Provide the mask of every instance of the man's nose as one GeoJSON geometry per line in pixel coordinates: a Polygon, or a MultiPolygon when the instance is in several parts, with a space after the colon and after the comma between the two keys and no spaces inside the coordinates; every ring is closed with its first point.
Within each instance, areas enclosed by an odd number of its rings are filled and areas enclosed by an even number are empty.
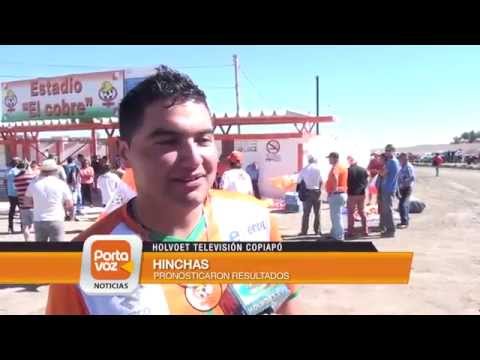
{"type": "Polygon", "coordinates": [[[184,166],[189,167],[195,168],[199,166],[202,162],[202,157],[201,153],[200,148],[196,142],[192,140],[188,140],[183,143],[181,148],[179,152],[179,159],[184,166]]]}

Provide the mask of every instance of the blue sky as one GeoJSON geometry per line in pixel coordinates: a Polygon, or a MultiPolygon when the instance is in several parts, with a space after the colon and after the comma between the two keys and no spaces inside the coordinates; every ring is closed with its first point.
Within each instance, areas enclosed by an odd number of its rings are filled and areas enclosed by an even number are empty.
{"type": "Polygon", "coordinates": [[[232,54],[238,54],[240,64],[240,106],[242,111],[256,113],[263,109],[270,111],[274,109],[289,110],[314,114],[316,109],[315,98],[315,75],[320,78],[320,114],[335,116],[335,124],[322,125],[321,129],[346,137],[359,136],[373,148],[392,142],[398,146],[421,144],[448,143],[453,136],[472,130],[479,131],[480,105],[480,46],[211,46],[97,46],[0,46],[0,82],[43,76],[50,76],[121,68],[150,66],[163,63],[188,73],[206,92],[213,111],[220,114],[235,112],[234,74],[232,65],[232,54]]]}

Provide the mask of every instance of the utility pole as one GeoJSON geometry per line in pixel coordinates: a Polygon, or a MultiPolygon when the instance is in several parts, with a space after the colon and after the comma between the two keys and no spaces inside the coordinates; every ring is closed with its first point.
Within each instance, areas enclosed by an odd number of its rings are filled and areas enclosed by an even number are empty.
{"type": "MultiPolygon", "coordinates": [[[[316,115],[318,118],[319,114],[319,77],[317,74],[316,79],[316,115]]],[[[317,121],[316,126],[316,135],[319,135],[319,124],[317,121]]]]}
{"type": "MultiPolygon", "coordinates": [[[[240,108],[239,103],[239,93],[238,74],[238,66],[239,68],[238,58],[236,54],[234,54],[233,56],[233,60],[235,79],[235,86],[236,106],[236,116],[239,117],[240,108]]],[[[240,133],[240,125],[237,125],[238,133],[239,135],[240,133]]]]}

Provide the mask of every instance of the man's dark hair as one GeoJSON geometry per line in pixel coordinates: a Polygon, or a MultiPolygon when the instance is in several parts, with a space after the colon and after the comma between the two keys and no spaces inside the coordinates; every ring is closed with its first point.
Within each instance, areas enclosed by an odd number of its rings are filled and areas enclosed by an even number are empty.
{"type": "Polygon", "coordinates": [[[15,157],[11,159],[10,163],[10,167],[16,167],[20,161],[20,159],[16,157],[15,157]]]}
{"type": "Polygon", "coordinates": [[[394,152],[396,151],[395,147],[391,144],[387,144],[385,148],[385,151],[389,151],[394,152]]]}
{"type": "Polygon", "coordinates": [[[202,103],[208,108],[208,106],[205,93],[186,75],[181,73],[166,66],[162,65],[157,68],[156,74],[146,78],[127,93],[120,103],[119,112],[119,123],[120,137],[128,142],[130,142],[134,134],[142,124],[143,117],[146,107],[159,100],[167,101],[165,108],[169,108],[177,104],[192,100],[202,103]]]}
{"type": "Polygon", "coordinates": [[[67,159],[67,163],[70,164],[73,162],[73,158],[70,156],[68,156],[67,159]]]}

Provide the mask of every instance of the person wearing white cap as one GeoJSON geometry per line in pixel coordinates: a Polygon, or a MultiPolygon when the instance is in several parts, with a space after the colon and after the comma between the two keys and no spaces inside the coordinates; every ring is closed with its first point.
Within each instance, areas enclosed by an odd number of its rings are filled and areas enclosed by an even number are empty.
{"type": "Polygon", "coordinates": [[[28,186],[25,196],[33,200],[33,217],[35,233],[35,239],[37,242],[56,241],[64,241],[64,226],[65,210],[69,210],[73,208],[73,201],[71,192],[66,183],[58,178],[58,166],[54,159],[47,159],[42,163],[40,176],[28,186]]]}

